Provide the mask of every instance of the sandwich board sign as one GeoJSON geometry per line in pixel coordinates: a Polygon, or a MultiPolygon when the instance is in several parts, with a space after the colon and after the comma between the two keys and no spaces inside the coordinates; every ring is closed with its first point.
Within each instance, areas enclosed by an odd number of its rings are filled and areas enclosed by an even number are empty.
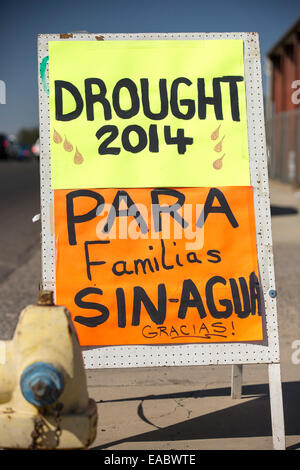
{"type": "Polygon", "coordinates": [[[87,368],[189,365],[267,363],[269,367],[274,443],[277,448],[284,448],[284,439],[280,374],[277,318],[270,218],[270,212],[258,35],[253,33],[137,34],[132,35],[75,33],[39,36],[39,86],[40,108],[42,239],[42,288],[54,291],[56,305],[66,305],[70,312],[79,338],[87,368]]]}

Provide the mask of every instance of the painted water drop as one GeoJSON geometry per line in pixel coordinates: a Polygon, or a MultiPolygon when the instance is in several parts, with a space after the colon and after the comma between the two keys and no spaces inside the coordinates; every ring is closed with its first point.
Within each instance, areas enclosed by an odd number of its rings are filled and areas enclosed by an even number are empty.
{"type": "Polygon", "coordinates": [[[63,143],[64,150],[68,151],[66,152],[71,152],[73,149],[73,145],[68,141],[66,137],[65,136],[64,145],[63,143]]]}
{"type": "Polygon", "coordinates": [[[222,161],[225,155],[224,153],[221,157],[213,162],[213,168],[217,170],[221,169],[223,165],[223,162],[222,161]]]}
{"type": "Polygon", "coordinates": [[[218,139],[219,135],[219,130],[221,126],[221,124],[220,124],[211,135],[211,140],[215,140],[218,139]]]}
{"type": "Polygon", "coordinates": [[[78,150],[76,146],[76,151],[74,157],[74,163],[77,164],[82,164],[83,162],[83,157],[82,155],[78,150]]]}
{"type": "Polygon", "coordinates": [[[222,144],[223,140],[225,137],[224,135],[223,137],[214,148],[214,151],[219,152],[223,151],[222,150],[222,144]]]}
{"type": "Polygon", "coordinates": [[[63,139],[62,138],[58,132],[54,129],[53,137],[53,141],[58,144],[62,142],[63,139]]]}

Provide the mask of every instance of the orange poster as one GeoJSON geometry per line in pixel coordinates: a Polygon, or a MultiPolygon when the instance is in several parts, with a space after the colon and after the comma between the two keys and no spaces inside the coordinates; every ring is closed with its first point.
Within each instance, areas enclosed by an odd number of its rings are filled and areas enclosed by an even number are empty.
{"type": "Polygon", "coordinates": [[[263,340],[262,317],[262,295],[259,283],[254,214],[253,187],[244,187],[139,189],[99,189],[55,190],[56,295],[56,304],[66,306],[70,311],[82,346],[157,344],[200,343],[255,341],[263,340]]]}

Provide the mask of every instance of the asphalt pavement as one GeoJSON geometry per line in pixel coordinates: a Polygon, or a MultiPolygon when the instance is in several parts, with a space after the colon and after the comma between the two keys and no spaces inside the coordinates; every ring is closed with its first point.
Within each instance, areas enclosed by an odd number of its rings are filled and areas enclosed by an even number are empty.
{"type": "MultiPolygon", "coordinates": [[[[98,403],[99,419],[97,438],[90,449],[150,449],[180,450],[223,449],[272,449],[272,434],[268,385],[268,365],[245,365],[243,376],[243,394],[240,400],[232,400],[230,396],[231,366],[178,367],[87,370],[89,393],[98,403]]],[[[20,311],[27,305],[36,302],[40,277],[40,222],[32,224],[32,217],[39,212],[39,162],[0,162],[0,238],[2,249],[0,253],[0,339],[12,338],[20,311]]],[[[300,262],[300,192],[288,186],[271,181],[272,222],[276,281],[278,296],[278,314],[286,437],[286,448],[291,449],[300,449],[300,364],[295,363],[296,352],[295,341],[300,341],[300,290],[299,286],[300,262]]]]}
{"type": "Polygon", "coordinates": [[[0,212],[1,216],[0,235],[0,241],[2,248],[0,256],[0,283],[12,272],[27,261],[30,257],[32,249],[37,249],[39,246],[39,226],[32,223],[31,219],[34,214],[40,212],[39,207],[39,164],[37,160],[19,161],[0,161],[0,212]]]}
{"type": "Polygon", "coordinates": [[[37,160],[29,159],[28,161],[0,160],[0,242],[1,246],[0,259],[0,339],[8,339],[12,337],[20,311],[28,304],[36,302],[37,298],[40,279],[40,223],[32,223],[32,217],[40,211],[39,180],[39,164],[37,160]]]}

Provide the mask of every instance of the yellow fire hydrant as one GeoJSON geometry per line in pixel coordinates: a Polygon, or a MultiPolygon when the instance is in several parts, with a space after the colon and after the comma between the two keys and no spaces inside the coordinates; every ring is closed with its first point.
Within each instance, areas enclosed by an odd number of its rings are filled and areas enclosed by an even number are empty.
{"type": "Polygon", "coordinates": [[[88,397],[86,377],[81,352],[76,333],[69,313],[65,308],[53,305],[50,292],[43,292],[37,305],[29,306],[22,311],[13,339],[0,342],[0,448],[39,449],[75,449],[86,448],[96,439],[97,411],[96,403],[88,397]]]}

